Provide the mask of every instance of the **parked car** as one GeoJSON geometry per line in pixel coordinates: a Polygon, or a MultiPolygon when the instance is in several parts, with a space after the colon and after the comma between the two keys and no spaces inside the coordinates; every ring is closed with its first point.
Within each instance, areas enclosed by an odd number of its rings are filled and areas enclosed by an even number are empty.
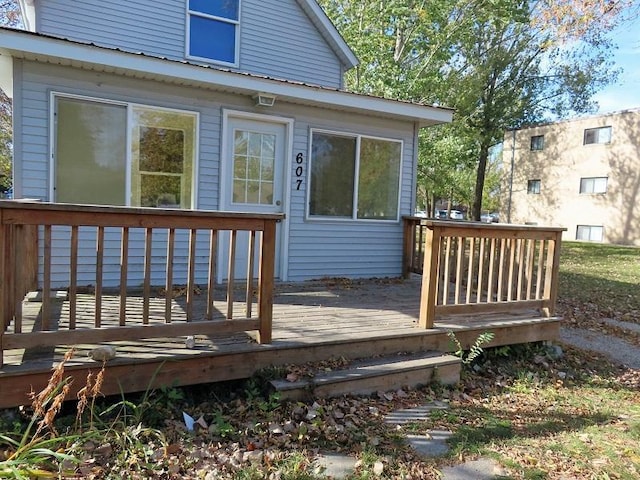
{"type": "Polygon", "coordinates": [[[435,218],[438,219],[447,219],[447,211],[445,210],[436,210],[435,213],[435,218]]]}
{"type": "Polygon", "coordinates": [[[452,219],[459,220],[463,220],[464,218],[464,213],[458,210],[451,210],[449,216],[452,219]]]}
{"type": "Polygon", "coordinates": [[[490,223],[498,223],[499,221],[499,215],[496,213],[486,213],[481,215],[481,222],[490,223]]]}

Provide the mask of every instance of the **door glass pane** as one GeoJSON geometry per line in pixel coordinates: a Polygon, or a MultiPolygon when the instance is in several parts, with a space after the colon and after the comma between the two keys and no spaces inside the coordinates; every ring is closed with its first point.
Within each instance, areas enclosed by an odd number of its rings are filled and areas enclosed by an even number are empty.
{"type": "Polygon", "coordinates": [[[113,205],[125,205],[126,198],[126,107],[76,99],[56,98],[55,167],[55,202],[67,203],[113,205]]]}
{"type": "Polygon", "coordinates": [[[360,150],[359,186],[358,191],[358,218],[365,219],[396,219],[398,212],[398,204],[401,146],[400,142],[395,142],[366,138],[362,138],[360,150]]]}
{"type": "Polygon", "coordinates": [[[310,215],[325,216],[347,217],[351,218],[353,214],[353,203],[355,170],[356,138],[352,137],[345,137],[322,133],[314,133],[312,139],[310,192],[309,209],[310,215]]]}
{"type": "Polygon", "coordinates": [[[195,159],[196,115],[192,114],[140,107],[134,107],[131,138],[132,138],[132,183],[131,204],[135,206],[173,208],[192,208],[192,190],[195,159]]]}
{"type": "Polygon", "coordinates": [[[276,160],[275,149],[276,135],[240,130],[235,130],[234,135],[234,145],[233,166],[234,178],[233,203],[269,205],[273,205],[273,175],[276,160]]]}

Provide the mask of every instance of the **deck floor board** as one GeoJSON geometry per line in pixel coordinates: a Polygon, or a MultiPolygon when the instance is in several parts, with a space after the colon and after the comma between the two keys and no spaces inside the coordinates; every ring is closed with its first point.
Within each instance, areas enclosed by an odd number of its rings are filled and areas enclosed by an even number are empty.
{"type": "MultiPolygon", "coordinates": [[[[439,334],[449,330],[460,331],[497,328],[535,327],[539,321],[548,321],[535,312],[526,312],[519,314],[484,315],[440,319],[431,331],[423,330],[418,327],[420,293],[420,277],[407,280],[345,281],[326,280],[298,283],[282,283],[276,285],[273,310],[273,340],[271,344],[261,345],[255,342],[252,334],[214,335],[196,335],[196,348],[186,348],[184,337],[111,342],[117,352],[117,357],[109,362],[109,366],[136,366],[167,361],[185,361],[218,357],[224,363],[223,357],[243,354],[248,355],[272,352],[278,359],[303,362],[299,348],[330,346],[333,353],[341,353],[340,345],[344,345],[344,354],[353,354],[353,342],[369,342],[373,345],[388,338],[401,347],[403,339],[439,334]],[[291,358],[287,357],[287,351],[291,351],[291,358]]],[[[69,346],[59,346],[4,351],[4,365],[0,372],[0,378],[47,372],[61,361],[69,346]]],[[[101,324],[114,328],[119,322],[119,297],[115,295],[103,295],[101,324]]],[[[93,296],[84,293],[78,300],[77,329],[93,326],[93,296]]],[[[71,368],[95,367],[100,365],[92,360],[87,354],[98,345],[75,345],[75,355],[67,365],[71,368]]],[[[54,328],[69,328],[69,301],[58,295],[58,299],[51,302],[52,311],[56,312],[54,328]]],[[[41,303],[34,301],[25,301],[23,311],[23,331],[27,332],[39,322],[41,303]]],[[[139,325],[142,321],[142,298],[129,298],[127,302],[127,325],[139,325]]],[[[164,323],[164,296],[151,299],[151,322],[164,323]]],[[[173,298],[172,315],[173,322],[184,322],[186,318],[186,302],[184,297],[173,298]]],[[[206,295],[196,295],[194,303],[195,322],[205,321],[206,295]]],[[[215,302],[217,314],[212,322],[225,322],[221,312],[226,311],[222,288],[215,302]]],[[[234,312],[244,316],[245,306],[244,302],[234,302],[234,312]]],[[[254,315],[258,308],[254,305],[254,315]]]]}

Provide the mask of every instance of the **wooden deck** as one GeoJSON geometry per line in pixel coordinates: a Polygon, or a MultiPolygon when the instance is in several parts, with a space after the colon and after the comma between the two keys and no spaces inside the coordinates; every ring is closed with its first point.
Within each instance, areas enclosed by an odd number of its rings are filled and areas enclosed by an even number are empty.
{"type": "MultiPolygon", "coordinates": [[[[373,280],[355,281],[332,279],[292,284],[276,284],[273,306],[272,343],[258,344],[251,333],[219,334],[234,321],[225,317],[226,302],[222,288],[214,303],[214,320],[205,320],[206,295],[194,295],[192,323],[216,322],[216,335],[196,335],[195,349],[186,348],[184,336],[128,341],[104,342],[117,348],[117,357],[108,362],[103,393],[113,394],[166,385],[184,385],[246,378],[257,370],[268,366],[317,361],[332,357],[361,358],[377,355],[430,350],[451,351],[453,347],[446,333],[453,330],[463,345],[471,345],[479,333],[490,331],[495,334],[492,346],[556,339],[560,322],[556,317],[546,318],[534,310],[525,312],[439,317],[431,329],[419,328],[421,289],[421,277],[416,275],[408,279],[373,280]]],[[[5,360],[0,372],[0,408],[28,403],[28,392],[40,390],[46,383],[52,369],[69,349],[69,344],[52,347],[36,347],[25,349],[5,350],[5,360]]],[[[88,371],[99,369],[102,365],[86,355],[97,345],[74,345],[76,352],[66,368],[66,375],[74,377],[72,391],[81,388],[88,371]]],[[[95,303],[92,293],[78,294],[76,309],[76,328],[93,325],[95,303]]],[[[104,292],[102,296],[102,326],[118,325],[121,297],[104,292]]],[[[42,302],[24,301],[22,308],[24,332],[39,326],[42,302]]],[[[58,327],[69,321],[69,303],[63,291],[49,304],[58,327]]],[[[127,325],[143,317],[143,298],[129,295],[127,301],[127,325]]],[[[186,321],[186,299],[178,294],[171,304],[173,322],[177,326],[186,321]]],[[[152,317],[157,306],[159,316],[165,307],[165,295],[159,290],[148,306],[152,317]]],[[[246,303],[236,302],[237,311],[245,311],[246,303]]]]}

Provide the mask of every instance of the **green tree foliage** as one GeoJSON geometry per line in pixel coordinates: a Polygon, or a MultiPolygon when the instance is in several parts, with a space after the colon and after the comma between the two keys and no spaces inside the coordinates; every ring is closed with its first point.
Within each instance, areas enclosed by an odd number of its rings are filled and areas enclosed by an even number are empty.
{"type": "Polygon", "coordinates": [[[505,130],[541,120],[546,116],[560,117],[592,110],[595,106],[590,100],[596,91],[617,77],[610,61],[612,46],[603,34],[618,21],[628,2],[595,0],[388,0],[320,0],[327,12],[361,60],[361,66],[347,78],[349,88],[361,92],[417,102],[437,103],[455,108],[456,113],[453,124],[434,129],[421,136],[419,179],[419,203],[431,204],[434,197],[467,203],[461,190],[468,188],[469,169],[476,179],[472,189],[473,218],[480,219],[490,149],[501,141],[505,130]]]}

